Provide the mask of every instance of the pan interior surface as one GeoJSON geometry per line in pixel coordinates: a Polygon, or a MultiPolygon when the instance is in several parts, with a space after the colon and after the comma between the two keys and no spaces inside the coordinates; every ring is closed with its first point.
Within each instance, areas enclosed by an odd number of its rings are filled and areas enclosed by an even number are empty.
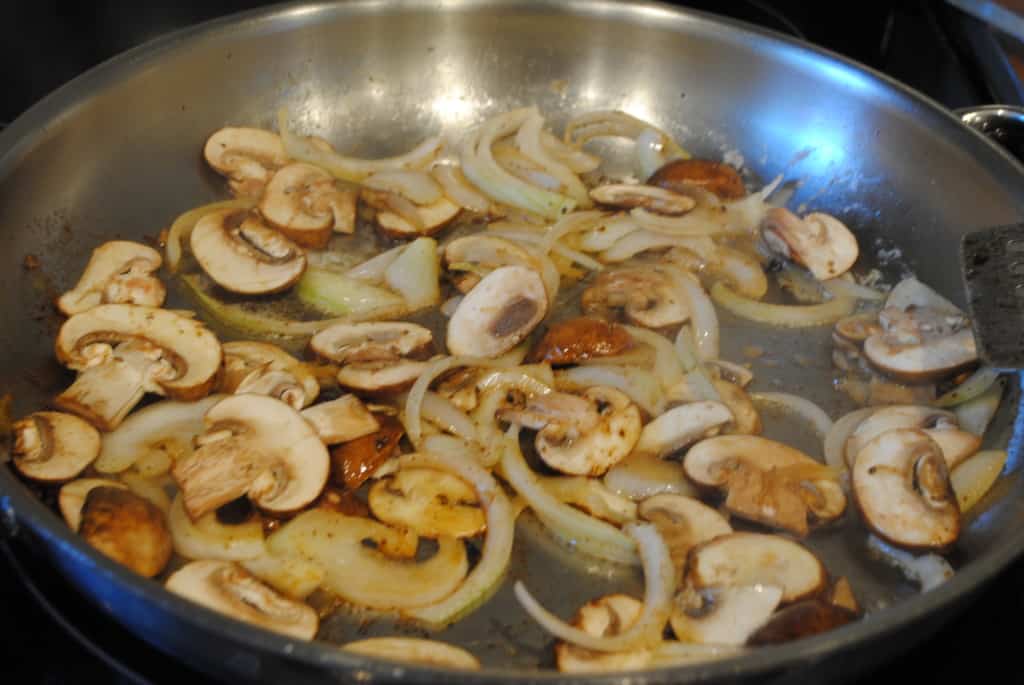
{"type": "MultiPolygon", "coordinates": [[[[597,109],[619,109],[662,126],[695,155],[737,163],[756,186],[780,175],[793,187],[792,210],[833,212],[855,231],[861,246],[863,269],[878,265],[891,282],[910,272],[963,305],[956,252],[961,233],[1024,219],[1024,189],[1015,164],[936,106],[843,61],[764,34],[654,5],[595,2],[489,2],[398,3],[366,2],[284,8],[209,25],[141,48],[74,81],[31,110],[0,137],[0,280],[0,388],[13,394],[16,416],[36,410],[70,381],[56,364],[50,344],[59,324],[49,303],[75,283],[93,247],[113,237],[152,241],[180,212],[227,196],[227,187],[202,161],[200,153],[208,134],[225,125],[272,127],[278,107],[288,107],[296,130],[325,137],[342,153],[370,157],[401,153],[428,135],[444,133],[454,141],[489,114],[536,103],[557,131],[570,115],[597,109]],[[27,254],[39,258],[39,269],[22,268],[27,254]]],[[[522,579],[543,603],[567,617],[586,601],[613,590],[642,591],[640,571],[588,560],[553,541],[528,515],[519,523],[511,577],[485,607],[435,637],[467,647],[487,666],[529,670],[551,665],[551,642],[522,611],[511,592],[511,580],[522,579]]],[[[816,401],[835,418],[852,408],[831,386],[829,332],[756,328],[722,315],[723,357],[741,362],[744,347],[755,343],[781,366],[754,365],[755,389],[794,392],[816,401]]],[[[992,574],[1024,545],[1024,502],[1019,451],[1013,450],[1001,481],[967,519],[952,559],[972,584],[992,574]]],[[[918,590],[887,566],[869,558],[864,527],[849,513],[843,525],[816,533],[807,541],[835,574],[849,577],[864,607],[881,618],[911,603],[918,590]]],[[[334,643],[395,631],[391,620],[339,613],[324,623],[320,637],[334,643]]],[[[767,414],[767,435],[820,455],[814,436],[786,417],[767,414]]],[[[1019,393],[1010,389],[984,447],[1009,445],[1019,393]]],[[[0,473],[0,489],[26,490],[6,473],[0,473]]],[[[43,523],[55,531],[64,525],[51,515],[43,523]]],[[[866,636],[861,626],[845,634],[866,636]]]]}

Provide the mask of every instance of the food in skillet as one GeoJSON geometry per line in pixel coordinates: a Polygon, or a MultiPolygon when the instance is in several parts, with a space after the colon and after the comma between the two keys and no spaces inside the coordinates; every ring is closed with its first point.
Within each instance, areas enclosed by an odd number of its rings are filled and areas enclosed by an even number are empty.
{"type": "MultiPolygon", "coordinates": [[[[594,597],[569,623],[549,612],[520,580],[513,587],[522,608],[558,641],[554,661],[563,672],[607,671],[718,658],[842,626],[864,613],[841,568],[827,568],[813,549],[819,528],[862,525],[874,553],[928,590],[953,572],[942,556],[957,542],[963,516],[998,478],[1006,452],[980,450],[1002,394],[998,376],[978,362],[968,321],[961,311],[915,278],[887,285],[876,272],[857,274],[857,238],[838,218],[816,211],[799,216],[771,202],[779,180],[751,193],[737,170],[723,163],[692,158],[667,133],[619,111],[574,117],[558,139],[533,107],[488,119],[449,151],[437,137],[396,158],[363,161],[339,154],[324,140],[296,135],[282,112],[277,132],[229,127],[212,134],[203,151],[207,163],[226,178],[234,198],[189,210],[168,229],[165,256],[141,244],[118,240],[97,247],[78,284],[57,302],[66,319],[55,341],[57,358],[78,375],[53,406],[16,422],[13,467],[30,481],[59,487],[59,508],[71,528],[102,553],[206,607],[298,639],[315,638],[324,599],[433,630],[453,624],[485,603],[511,573],[517,516],[527,509],[553,538],[601,564],[641,568],[645,592],[594,597]],[[831,327],[838,388],[860,407],[836,420],[796,393],[751,391],[754,374],[740,359],[724,359],[719,315],[741,319],[752,338],[771,327],[831,327]],[[609,136],[634,140],[635,175],[610,179],[588,142],[609,136]],[[780,408],[808,425],[818,445],[809,451],[762,436],[780,408]],[[161,266],[172,290],[183,289],[198,311],[166,308],[161,266]]],[[[347,644],[353,652],[466,668],[479,667],[475,656],[442,642],[393,636],[347,644]]]]}

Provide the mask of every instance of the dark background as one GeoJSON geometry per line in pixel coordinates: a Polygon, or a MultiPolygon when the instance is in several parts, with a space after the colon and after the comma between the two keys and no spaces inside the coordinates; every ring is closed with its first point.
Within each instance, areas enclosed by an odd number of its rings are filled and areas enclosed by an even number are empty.
{"type": "MultiPolygon", "coordinates": [[[[952,108],[992,101],[992,85],[971,58],[970,47],[959,31],[957,14],[935,2],[855,3],[762,2],[743,0],[732,2],[685,2],[679,3],[750,21],[802,37],[870,65],[904,81],[952,108]]],[[[267,4],[248,0],[211,0],[203,3],[141,2],[29,0],[6,4],[0,57],[0,122],[10,122],[37,100],[91,66],[161,34],[218,16],[267,4]]],[[[1018,562],[981,596],[972,602],[965,614],[919,648],[904,653],[899,660],[858,682],[905,678],[910,682],[965,683],[981,678],[998,678],[1004,682],[1024,682],[1019,672],[1018,646],[1024,608],[1024,562],[1018,562]]],[[[131,682],[82,646],[40,607],[4,556],[0,556],[0,683],[131,682]]],[[[154,682],[202,682],[180,667],[143,647],[77,598],[42,566],[23,555],[32,578],[82,633],[154,682]]]]}

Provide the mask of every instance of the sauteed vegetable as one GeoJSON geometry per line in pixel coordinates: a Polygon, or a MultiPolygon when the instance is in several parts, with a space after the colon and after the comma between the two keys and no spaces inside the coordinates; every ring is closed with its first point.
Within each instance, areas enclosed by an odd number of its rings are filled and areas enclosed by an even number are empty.
{"type": "MultiPolygon", "coordinates": [[[[566,672],[609,671],[712,659],[842,626],[865,613],[841,568],[830,568],[804,543],[829,526],[861,526],[873,552],[927,590],[954,573],[944,556],[957,543],[962,517],[997,480],[1006,452],[979,450],[1003,392],[998,374],[979,364],[968,319],[953,304],[911,276],[895,284],[862,267],[856,232],[822,211],[798,214],[781,206],[780,179],[750,191],[751,180],[726,163],[692,158],[668,133],[622,112],[595,112],[571,119],[560,138],[530,106],[492,117],[457,142],[431,138],[399,157],[370,160],[347,157],[323,139],[297,134],[282,110],[276,131],[229,127],[211,134],[202,153],[235,197],[183,212],[164,235],[164,253],[130,241],[98,245],[78,284],[56,303],[66,318],[54,343],[58,360],[78,375],[53,406],[16,421],[12,465],[25,479],[56,488],[64,520],[98,551],[206,607],[297,639],[315,639],[324,606],[374,610],[431,632],[451,625],[484,605],[509,575],[522,610],[557,640],[554,662],[566,672]],[[808,398],[787,391],[753,392],[749,361],[723,358],[721,316],[745,320],[747,333],[782,327],[831,327],[836,386],[859,406],[836,420],[808,398]],[[593,598],[570,622],[549,612],[518,577],[513,555],[519,515],[534,517],[559,544],[600,564],[642,570],[643,597],[615,594],[593,598]],[[820,445],[808,451],[760,435],[780,410],[804,421],[820,445]],[[611,176],[593,139],[632,139],[636,172],[611,176]],[[164,308],[168,289],[189,296],[196,310],[164,308]]],[[[462,668],[479,668],[476,656],[440,641],[398,636],[346,644],[353,652],[462,668]]]]}

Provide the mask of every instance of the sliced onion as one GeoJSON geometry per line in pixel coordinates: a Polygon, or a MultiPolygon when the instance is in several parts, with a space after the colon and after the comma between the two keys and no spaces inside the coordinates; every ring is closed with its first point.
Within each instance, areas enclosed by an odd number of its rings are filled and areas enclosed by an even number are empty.
{"type": "Polygon", "coordinates": [[[443,197],[443,189],[428,172],[417,170],[385,170],[373,174],[362,181],[362,185],[369,188],[386,191],[400,195],[419,205],[427,205],[435,203],[443,197]]]}
{"type": "Polygon", "coordinates": [[[537,108],[533,106],[528,109],[528,113],[517,133],[515,139],[517,147],[529,159],[536,164],[546,173],[557,180],[565,190],[566,194],[574,200],[578,207],[585,208],[593,206],[585,185],[572,170],[549,154],[542,144],[541,137],[543,130],[544,119],[537,108]]]}
{"type": "Polygon", "coordinates": [[[571,233],[589,230],[608,217],[605,212],[598,210],[574,211],[563,217],[547,230],[540,245],[540,249],[545,253],[549,252],[556,243],[565,236],[571,233]]]}
{"type": "Polygon", "coordinates": [[[933,553],[916,556],[906,551],[897,548],[883,541],[875,535],[869,535],[868,540],[868,547],[884,561],[900,569],[908,579],[917,582],[921,588],[921,592],[926,592],[938,586],[953,577],[955,572],[948,562],[942,557],[933,553]]]}
{"type": "Polygon", "coordinates": [[[833,427],[833,422],[829,416],[820,406],[808,399],[794,394],[779,392],[759,392],[750,394],[750,398],[756,403],[779,407],[799,417],[805,421],[812,427],[819,438],[824,440],[833,427]]]}
{"type": "Polygon", "coordinates": [[[408,247],[408,243],[387,250],[353,267],[346,272],[347,276],[374,284],[383,283],[387,270],[408,247]]]}
{"type": "Polygon", "coordinates": [[[614,492],[601,481],[594,478],[579,476],[556,476],[546,477],[537,477],[542,487],[561,502],[579,507],[591,515],[619,526],[637,520],[637,506],[635,502],[614,492]]]}
{"type": "Polygon", "coordinates": [[[448,399],[431,391],[427,391],[422,400],[420,409],[422,418],[432,422],[443,430],[467,441],[473,441],[477,439],[476,427],[471,419],[448,399]]]}
{"type": "Polygon", "coordinates": [[[698,359],[702,361],[717,359],[720,355],[720,333],[718,319],[713,303],[697,279],[686,273],[677,271],[677,280],[689,306],[690,314],[690,321],[698,359]]]}
{"type": "Polygon", "coordinates": [[[616,527],[563,503],[549,493],[541,484],[537,476],[528,466],[522,456],[518,442],[518,427],[513,427],[503,441],[503,449],[500,465],[502,477],[526,500],[536,516],[547,526],[583,553],[611,561],[628,564],[637,563],[636,548],[633,540],[616,527]]]}
{"type": "Polygon", "coordinates": [[[689,236],[674,236],[642,229],[630,231],[608,248],[602,251],[599,256],[602,261],[608,263],[615,263],[624,261],[649,250],[659,250],[677,247],[690,248],[684,241],[705,241],[713,247],[710,238],[689,236]]]}
{"type": "Polygon", "coordinates": [[[596,271],[602,270],[604,266],[601,262],[589,257],[583,253],[561,244],[556,244],[552,246],[552,252],[557,255],[569,260],[589,270],[596,271]]]}
{"type": "Polygon", "coordinates": [[[438,136],[428,138],[406,154],[394,157],[369,160],[343,156],[332,150],[318,147],[307,138],[300,137],[290,131],[287,109],[281,108],[278,114],[278,124],[279,132],[287,154],[291,158],[318,166],[337,178],[348,181],[359,182],[371,175],[380,171],[401,169],[423,169],[433,162],[443,145],[443,139],[438,136]]]}
{"type": "Polygon", "coordinates": [[[661,133],[651,128],[646,128],[636,137],[634,154],[635,160],[635,168],[639,178],[644,181],[648,179],[669,160],[664,153],[663,137],[661,133]]]}
{"type": "Polygon", "coordinates": [[[636,222],[626,213],[617,213],[607,218],[604,222],[593,228],[580,234],[577,247],[588,252],[601,252],[609,249],[616,243],[633,232],[642,230],[636,222]]]}
{"type": "Polygon", "coordinates": [[[963,402],[953,409],[961,428],[982,437],[999,407],[1004,389],[1002,381],[997,381],[985,392],[973,399],[963,402]]]}
{"type": "Polygon", "coordinates": [[[625,530],[635,541],[643,564],[645,581],[644,606],[642,612],[633,625],[614,636],[594,636],[561,620],[538,603],[520,580],[514,586],[515,594],[525,610],[550,634],[572,644],[588,649],[604,652],[620,652],[654,647],[661,643],[664,629],[671,611],[671,602],[675,592],[675,571],[670,558],[668,548],[653,524],[634,523],[626,526],[625,530]]]}
{"type": "Polygon", "coordinates": [[[1006,450],[985,450],[977,453],[969,458],[954,469],[949,477],[960,508],[961,513],[965,513],[975,506],[990,489],[998,478],[1004,467],[1008,456],[1006,450]]]}
{"type": "Polygon", "coordinates": [[[468,455],[472,457],[485,468],[492,468],[500,455],[494,450],[483,450],[478,443],[471,443],[459,438],[449,435],[439,435],[427,435],[422,441],[422,449],[427,452],[438,454],[448,455],[454,458],[463,459],[468,455]]]}
{"type": "Polygon", "coordinates": [[[647,453],[633,453],[610,469],[603,478],[604,484],[612,491],[621,496],[638,502],[662,493],[677,494],[698,498],[700,494],[686,477],[679,462],[660,458],[655,455],[647,453]]]}
{"type": "Polygon", "coordinates": [[[745,388],[754,380],[754,373],[744,366],[722,359],[709,360],[708,364],[718,369],[719,375],[730,382],[745,388]]]}
{"type": "Polygon", "coordinates": [[[631,216],[641,228],[654,232],[675,236],[711,236],[722,234],[725,230],[725,226],[721,223],[707,220],[699,214],[686,214],[676,217],[663,216],[649,211],[642,207],[637,207],[629,211],[631,216]]]}
{"type": "Polygon", "coordinates": [[[983,366],[977,370],[966,380],[955,388],[936,399],[932,404],[938,407],[952,407],[973,399],[983,394],[996,382],[1000,375],[1000,371],[988,366],[983,366]]]}
{"type": "Polygon", "coordinates": [[[554,374],[549,364],[533,364],[507,370],[498,369],[482,374],[475,385],[482,392],[496,387],[517,389],[528,395],[538,395],[551,393],[554,382],[554,374]]]}
{"type": "Polygon", "coordinates": [[[514,518],[509,500],[492,475],[475,461],[444,454],[415,453],[400,457],[401,468],[432,468],[448,472],[462,479],[472,486],[484,510],[487,529],[480,559],[454,593],[436,604],[409,610],[406,614],[435,628],[446,626],[466,615],[486,601],[499,586],[507,570],[511,556],[514,536],[514,518]]]}
{"type": "Polygon", "coordinates": [[[686,373],[686,382],[696,394],[696,399],[720,401],[721,397],[708,374],[699,360],[692,330],[688,324],[684,324],[677,333],[674,345],[674,350],[686,373]]]}
{"type": "Polygon", "coordinates": [[[625,325],[624,327],[636,341],[649,345],[655,352],[654,372],[664,388],[671,388],[683,380],[684,374],[684,369],[671,342],[663,336],[650,330],[639,327],[625,325]]]}
{"type": "Polygon", "coordinates": [[[541,143],[547,151],[577,174],[590,172],[595,170],[601,165],[601,159],[582,150],[563,142],[547,130],[541,132],[541,143]]]}
{"type": "Polygon", "coordinates": [[[406,197],[400,194],[391,191],[370,189],[363,192],[364,202],[368,197],[373,197],[373,206],[380,211],[386,211],[394,213],[407,223],[417,233],[421,233],[426,229],[416,204],[406,197]]]}
{"type": "Polygon", "coordinates": [[[451,201],[468,210],[480,213],[487,213],[491,207],[490,200],[469,183],[459,167],[454,165],[437,165],[430,171],[435,180],[440,184],[445,194],[451,201]]]}
{"type": "Polygon", "coordinates": [[[834,297],[849,297],[872,301],[883,301],[886,297],[886,293],[858,284],[849,273],[836,278],[826,280],[821,282],[822,286],[834,297]]]}
{"type": "Polygon", "coordinates": [[[659,379],[650,370],[636,367],[599,364],[574,367],[556,372],[556,387],[560,389],[578,390],[600,385],[612,387],[624,392],[630,399],[651,416],[658,416],[665,410],[666,398],[659,379]]]}
{"type": "Polygon", "coordinates": [[[656,132],[660,137],[663,153],[669,159],[678,157],[689,158],[689,153],[684,149],[668,134],[652,124],[621,111],[604,110],[591,112],[576,116],[567,123],[564,136],[566,142],[581,145],[590,140],[600,137],[623,137],[635,139],[646,131],[650,130],[656,132]]]}
{"type": "Polygon", "coordinates": [[[203,216],[212,212],[224,209],[235,209],[244,210],[251,209],[256,203],[255,199],[249,198],[238,198],[231,200],[217,202],[190,209],[176,218],[168,231],[165,249],[166,265],[171,272],[176,272],[182,256],[182,245],[188,241],[194,227],[203,216]]]}
{"type": "Polygon", "coordinates": [[[844,470],[848,468],[845,451],[845,447],[849,437],[863,421],[876,411],[876,407],[867,407],[852,411],[836,420],[826,435],[824,441],[824,453],[826,465],[836,469],[844,470]]]}
{"type": "MultiPolygon", "coordinates": [[[[515,241],[536,248],[531,251],[540,258],[551,260],[546,254],[541,254],[546,237],[532,228],[504,228],[500,227],[489,230],[489,234],[515,241]]],[[[550,251],[590,270],[600,270],[604,269],[604,264],[576,250],[567,247],[556,242],[550,247],[550,251]]]]}
{"type": "Polygon", "coordinates": [[[856,300],[851,298],[837,298],[821,304],[811,305],[789,305],[771,304],[743,297],[735,292],[725,282],[718,282],[712,286],[710,294],[714,301],[737,316],[759,323],[785,327],[806,327],[828,325],[852,313],[856,305],[856,300]]]}

